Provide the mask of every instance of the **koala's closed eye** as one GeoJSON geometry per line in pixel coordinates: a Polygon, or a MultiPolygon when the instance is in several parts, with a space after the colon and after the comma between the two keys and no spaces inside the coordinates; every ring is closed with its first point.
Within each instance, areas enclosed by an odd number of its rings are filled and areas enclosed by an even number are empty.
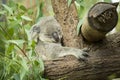
{"type": "Polygon", "coordinates": [[[59,37],[57,32],[53,32],[52,35],[56,42],[59,42],[59,37]]]}

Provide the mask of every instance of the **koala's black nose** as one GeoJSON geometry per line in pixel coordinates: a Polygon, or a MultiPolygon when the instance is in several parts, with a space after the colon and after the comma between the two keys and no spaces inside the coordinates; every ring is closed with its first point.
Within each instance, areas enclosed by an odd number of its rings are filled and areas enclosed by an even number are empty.
{"type": "Polygon", "coordinates": [[[59,42],[60,38],[59,40],[59,36],[57,32],[53,32],[52,35],[56,42],[59,42]]]}

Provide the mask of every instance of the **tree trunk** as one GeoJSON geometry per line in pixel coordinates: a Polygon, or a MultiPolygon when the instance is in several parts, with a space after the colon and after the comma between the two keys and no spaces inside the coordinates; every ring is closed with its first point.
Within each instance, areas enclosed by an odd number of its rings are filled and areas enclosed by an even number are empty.
{"type": "Polygon", "coordinates": [[[78,37],[77,34],[77,27],[76,29],[78,22],[78,17],[75,5],[73,2],[68,8],[67,1],[68,0],[51,0],[52,6],[53,6],[53,10],[55,14],[55,17],[60,24],[62,28],[63,34],[64,34],[63,37],[64,41],[63,41],[65,46],[78,48],[82,48],[83,47],[82,38],[78,37]]]}
{"type": "Polygon", "coordinates": [[[61,58],[57,60],[49,61],[45,61],[45,77],[50,79],[51,80],[82,80],[106,80],[108,77],[109,76],[116,73],[117,74],[120,76],[119,74],[120,72],[120,33],[116,33],[116,34],[109,36],[107,38],[100,42],[94,43],[91,45],[91,49],[89,53],[90,56],[87,61],[80,61],[76,59],[76,58],[72,56],[68,56],[61,58]]]}

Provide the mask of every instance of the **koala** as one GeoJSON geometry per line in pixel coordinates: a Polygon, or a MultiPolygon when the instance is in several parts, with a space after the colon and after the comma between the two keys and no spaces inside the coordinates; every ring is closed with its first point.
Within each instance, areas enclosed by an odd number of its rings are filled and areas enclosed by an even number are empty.
{"type": "Polygon", "coordinates": [[[61,27],[60,25],[54,17],[50,16],[49,17],[45,17],[41,18],[39,22],[32,26],[30,31],[31,39],[35,41],[36,42],[35,51],[43,60],[52,60],[56,59],[60,57],[63,57],[68,55],[72,55],[76,57],[77,59],[86,60],[88,56],[88,53],[83,50],[78,49],[69,47],[65,47],[61,45],[62,35],[63,35],[62,32],[61,27]]]}

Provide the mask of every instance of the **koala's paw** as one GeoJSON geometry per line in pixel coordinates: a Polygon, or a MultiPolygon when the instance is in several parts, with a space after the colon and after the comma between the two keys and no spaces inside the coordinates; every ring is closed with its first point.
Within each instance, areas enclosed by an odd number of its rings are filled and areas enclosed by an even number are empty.
{"type": "Polygon", "coordinates": [[[80,60],[86,61],[89,56],[88,52],[82,51],[79,53],[77,53],[77,58],[80,60]]]}
{"type": "Polygon", "coordinates": [[[87,60],[87,59],[89,56],[88,51],[89,53],[89,49],[88,48],[84,48],[84,49],[78,51],[74,56],[78,58],[79,60],[83,60],[83,61],[87,60]]]}
{"type": "Polygon", "coordinates": [[[81,51],[80,49],[75,49],[75,48],[67,48],[67,50],[64,49],[64,52],[61,53],[58,55],[58,57],[63,57],[63,56],[72,55],[75,56],[78,60],[83,60],[84,61],[87,60],[88,57],[90,56],[88,55],[88,50],[87,49],[82,49],[81,51]],[[67,50],[69,50],[67,51],[67,50]]]}

